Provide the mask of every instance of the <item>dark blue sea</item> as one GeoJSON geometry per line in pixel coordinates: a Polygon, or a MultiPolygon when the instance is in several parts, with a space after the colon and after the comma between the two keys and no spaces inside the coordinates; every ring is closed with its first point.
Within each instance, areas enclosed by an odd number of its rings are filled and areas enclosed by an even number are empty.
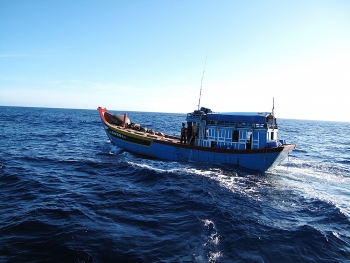
{"type": "MultiPolygon", "coordinates": [[[[290,157],[272,172],[262,173],[238,169],[233,166],[192,163],[183,163],[144,158],[111,145],[103,129],[97,110],[83,110],[13,107],[0,107],[0,262],[248,262],[350,262],[350,123],[279,119],[280,138],[297,144],[297,148],[290,157]]],[[[184,114],[128,112],[130,120],[152,129],[178,135],[184,118],[184,114]]]]}

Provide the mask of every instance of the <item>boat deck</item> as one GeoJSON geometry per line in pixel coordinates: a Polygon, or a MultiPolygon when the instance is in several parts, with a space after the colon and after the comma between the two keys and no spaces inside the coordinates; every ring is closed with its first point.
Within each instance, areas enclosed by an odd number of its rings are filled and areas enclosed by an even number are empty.
{"type": "Polygon", "coordinates": [[[174,143],[180,143],[180,138],[178,137],[165,134],[163,135],[153,134],[145,131],[135,130],[130,128],[126,128],[122,126],[117,125],[113,123],[108,122],[110,126],[111,126],[116,129],[133,134],[144,137],[149,138],[156,140],[169,142],[174,143]]]}

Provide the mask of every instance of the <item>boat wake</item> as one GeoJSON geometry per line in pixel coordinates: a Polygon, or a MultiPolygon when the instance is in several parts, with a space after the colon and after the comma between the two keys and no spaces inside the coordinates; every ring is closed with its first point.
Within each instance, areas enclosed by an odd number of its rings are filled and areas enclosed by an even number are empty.
{"type": "Polygon", "coordinates": [[[348,205],[350,201],[350,178],[342,167],[330,165],[326,163],[310,162],[299,160],[292,160],[291,166],[280,166],[271,173],[275,175],[284,174],[281,178],[282,183],[287,184],[296,192],[300,195],[308,199],[319,200],[332,204],[340,209],[340,212],[345,214],[350,219],[350,209],[348,205]],[[345,184],[349,187],[344,188],[345,184]]]}

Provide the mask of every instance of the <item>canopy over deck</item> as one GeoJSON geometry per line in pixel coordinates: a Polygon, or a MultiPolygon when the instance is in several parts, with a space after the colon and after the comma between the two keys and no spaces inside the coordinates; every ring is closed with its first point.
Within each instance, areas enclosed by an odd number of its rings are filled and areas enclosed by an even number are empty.
{"type": "Polygon", "coordinates": [[[261,112],[257,113],[253,112],[226,112],[222,113],[209,113],[205,115],[205,119],[208,121],[214,121],[231,122],[244,123],[248,123],[265,124],[266,122],[266,117],[270,115],[270,113],[266,112],[261,112]]]}

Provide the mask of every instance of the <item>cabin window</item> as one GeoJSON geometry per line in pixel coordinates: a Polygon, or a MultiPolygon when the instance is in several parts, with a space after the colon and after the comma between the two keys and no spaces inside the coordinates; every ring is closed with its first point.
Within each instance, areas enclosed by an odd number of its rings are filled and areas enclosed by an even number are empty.
{"type": "Polygon", "coordinates": [[[209,129],[208,130],[208,137],[212,139],[215,139],[216,131],[216,130],[211,128],[209,129]]]}
{"type": "Polygon", "coordinates": [[[238,142],[239,140],[239,130],[234,130],[232,134],[232,141],[234,142],[238,142]]]}
{"type": "Polygon", "coordinates": [[[272,139],[270,140],[274,140],[274,132],[271,132],[270,138],[272,139]]]}
{"type": "Polygon", "coordinates": [[[225,138],[224,141],[228,143],[231,143],[232,141],[232,134],[233,134],[232,130],[226,130],[225,138]]]}
{"type": "Polygon", "coordinates": [[[240,131],[240,140],[246,140],[246,136],[247,132],[245,131],[240,131]]]}
{"type": "Polygon", "coordinates": [[[225,138],[225,130],[219,130],[219,140],[224,140],[225,138]]]}
{"type": "Polygon", "coordinates": [[[208,129],[206,128],[205,130],[204,139],[207,139],[208,137],[208,129]]]}

